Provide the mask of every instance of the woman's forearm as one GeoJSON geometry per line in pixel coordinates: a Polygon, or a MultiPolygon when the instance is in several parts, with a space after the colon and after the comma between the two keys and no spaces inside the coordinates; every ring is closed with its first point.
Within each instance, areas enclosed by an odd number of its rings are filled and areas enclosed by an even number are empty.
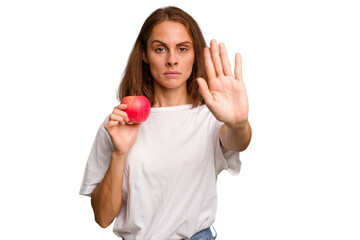
{"type": "Polygon", "coordinates": [[[122,192],[123,178],[126,160],[127,156],[118,154],[113,151],[111,158],[110,164],[108,169],[102,181],[93,192],[91,196],[91,203],[95,216],[95,220],[100,226],[104,228],[108,227],[115,218],[116,218],[120,211],[122,203],[122,192]]]}
{"type": "Polygon", "coordinates": [[[244,151],[248,146],[250,142],[252,134],[252,130],[249,122],[247,121],[243,126],[231,127],[229,127],[224,124],[221,129],[220,136],[220,137],[225,148],[229,150],[238,151],[244,151]]]}

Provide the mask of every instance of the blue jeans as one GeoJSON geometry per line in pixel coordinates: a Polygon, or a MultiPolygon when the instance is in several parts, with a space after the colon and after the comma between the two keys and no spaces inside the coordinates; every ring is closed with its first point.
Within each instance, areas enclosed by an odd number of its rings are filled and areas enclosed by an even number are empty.
{"type": "MultiPolygon", "coordinates": [[[[207,228],[193,235],[190,239],[191,240],[215,240],[217,236],[216,230],[215,233],[216,233],[215,236],[213,236],[210,228],[211,227],[207,228]]],[[[213,229],[215,230],[214,227],[213,229]]]]}

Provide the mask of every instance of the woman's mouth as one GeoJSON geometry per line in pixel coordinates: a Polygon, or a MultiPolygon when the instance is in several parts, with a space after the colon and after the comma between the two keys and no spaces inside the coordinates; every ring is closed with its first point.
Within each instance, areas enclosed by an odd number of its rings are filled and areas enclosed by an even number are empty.
{"type": "Polygon", "coordinates": [[[167,77],[177,77],[182,74],[176,71],[167,71],[169,72],[165,72],[164,75],[167,77]]]}

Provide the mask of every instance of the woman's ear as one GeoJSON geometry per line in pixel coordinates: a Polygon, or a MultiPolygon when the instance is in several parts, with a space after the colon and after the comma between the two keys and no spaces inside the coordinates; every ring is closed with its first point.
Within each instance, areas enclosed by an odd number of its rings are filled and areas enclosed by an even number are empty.
{"type": "Polygon", "coordinates": [[[148,59],[146,53],[146,52],[143,46],[141,46],[142,54],[142,58],[144,62],[148,64],[148,59]]]}

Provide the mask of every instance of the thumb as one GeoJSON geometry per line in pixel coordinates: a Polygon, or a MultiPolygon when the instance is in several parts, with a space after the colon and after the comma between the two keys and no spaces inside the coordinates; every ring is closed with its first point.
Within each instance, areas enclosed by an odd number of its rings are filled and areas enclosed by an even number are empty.
{"type": "Polygon", "coordinates": [[[199,92],[204,99],[206,104],[208,105],[209,104],[211,105],[213,98],[209,90],[208,86],[204,78],[198,77],[197,80],[199,87],[199,92]]]}

